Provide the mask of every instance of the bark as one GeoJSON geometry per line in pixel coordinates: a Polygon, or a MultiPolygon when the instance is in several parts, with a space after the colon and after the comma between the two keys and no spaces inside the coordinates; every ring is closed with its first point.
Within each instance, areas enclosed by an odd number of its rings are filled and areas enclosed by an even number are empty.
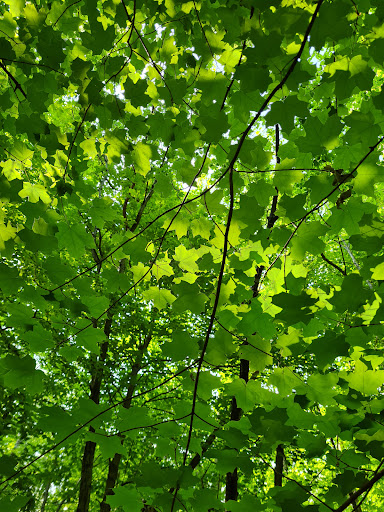
{"type": "MultiPolygon", "coordinates": [[[[90,499],[92,482],[92,478],[94,457],[96,445],[93,441],[87,441],[84,449],[82,461],[80,486],[78,503],[77,512],[88,512],[89,508],[90,499]]],[[[94,428],[90,427],[89,431],[94,432],[94,428]]]]}
{"type": "Polygon", "coordinates": [[[111,509],[110,505],[106,501],[108,495],[113,495],[113,490],[115,486],[118,477],[119,467],[121,459],[121,454],[115,453],[114,457],[109,460],[108,471],[103,499],[100,505],[100,512],[109,512],[111,509]]]}
{"type": "Polygon", "coordinates": [[[226,489],[225,500],[226,502],[230,500],[232,500],[237,501],[238,495],[238,479],[237,468],[235,468],[235,470],[226,474],[226,489]]]}
{"type": "MultiPolygon", "coordinates": [[[[355,499],[354,501],[353,499],[352,504],[351,502],[353,512],[362,512],[362,510],[360,506],[355,499]]],[[[352,494],[353,493],[350,493],[350,497],[352,494]]]]}
{"type": "Polygon", "coordinates": [[[195,469],[200,462],[204,454],[213,443],[216,438],[216,435],[212,433],[213,434],[210,434],[205,442],[202,446],[202,456],[198,453],[192,458],[189,464],[189,466],[193,469],[191,470],[195,469]]]}
{"type": "MultiPolygon", "coordinates": [[[[118,477],[120,462],[122,457],[121,454],[115,453],[114,457],[109,460],[108,473],[105,486],[104,495],[100,505],[100,512],[109,512],[111,509],[110,505],[106,502],[108,496],[113,494],[113,490],[116,485],[118,477]]],[[[146,337],[144,342],[138,351],[134,364],[132,365],[130,381],[126,395],[125,400],[122,404],[124,408],[129,409],[131,405],[132,399],[136,384],[138,373],[142,366],[142,361],[145,351],[146,351],[151,340],[151,336],[149,333],[146,337]]],[[[121,437],[121,444],[123,444],[123,437],[121,437]]]]}
{"type": "MultiPolygon", "coordinates": [[[[236,467],[233,472],[228,472],[226,475],[226,484],[225,501],[232,500],[237,501],[238,495],[238,472],[236,467]]],[[[239,421],[241,416],[242,410],[237,407],[236,397],[232,397],[231,408],[231,415],[230,419],[233,421],[239,421]]]]}
{"type": "Polygon", "coordinates": [[[42,502],[40,510],[40,512],[44,512],[45,510],[45,509],[49,494],[49,490],[51,486],[51,481],[48,481],[44,489],[43,495],[42,498],[42,502]]]}
{"type": "Polygon", "coordinates": [[[364,484],[356,491],[350,494],[348,499],[340,506],[334,512],[342,512],[351,505],[356,502],[357,499],[365,492],[369,492],[375,483],[384,477],[384,470],[381,470],[374,475],[371,479],[364,484]]]}
{"type": "Polygon", "coordinates": [[[149,192],[145,197],[141,205],[134,221],[134,222],[130,228],[130,231],[133,232],[136,230],[139,224],[145,208],[147,204],[151,198],[152,197],[155,185],[156,182],[154,182],[149,192]]]}
{"type": "Polygon", "coordinates": [[[281,444],[277,446],[276,451],[275,461],[274,480],[274,485],[277,486],[282,486],[283,473],[285,457],[284,453],[284,449],[282,445],[281,444]]]}
{"type": "MultiPolygon", "coordinates": [[[[237,500],[238,496],[238,472],[236,467],[233,472],[228,472],[226,475],[226,484],[225,501],[232,500],[237,500]]],[[[241,408],[237,407],[236,397],[232,397],[231,408],[231,412],[230,419],[233,421],[239,421],[241,417],[242,412],[241,408]]],[[[249,361],[242,359],[240,363],[240,375],[247,383],[249,375],[249,361]]]]}
{"type": "MultiPolygon", "coordinates": [[[[82,461],[80,485],[77,512],[88,512],[89,508],[92,484],[93,467],[96,445],[93,441],[87,441],[84,448],[82,461]]],[[[107,338],[107,341],[103,342],[100,348],[100,354],[94,369],[90,385],[90,398],[97,404],[99,403],[101,386],[103,375],[103,367],[107,355],[108,347],[108,339],[110,335],[112,321],[112,317],[110,316],[105,320],[104,331],[107,338]]],[[[92,425],[89,429],[90,432],[94,432],[92,425]]]]}

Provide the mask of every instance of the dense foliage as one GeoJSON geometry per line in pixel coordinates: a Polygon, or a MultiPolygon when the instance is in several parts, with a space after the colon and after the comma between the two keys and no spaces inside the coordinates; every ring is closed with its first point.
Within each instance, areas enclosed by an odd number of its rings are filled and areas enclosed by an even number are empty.
{"type": "Polygon", "coordinates": [[[384,311],[383,208],[384,48],[384,3],[380,0],[32,0],[0,0],[0,275],[1,511],[243,512],[381,511],[384,505],[384,388],[384,311]]]}

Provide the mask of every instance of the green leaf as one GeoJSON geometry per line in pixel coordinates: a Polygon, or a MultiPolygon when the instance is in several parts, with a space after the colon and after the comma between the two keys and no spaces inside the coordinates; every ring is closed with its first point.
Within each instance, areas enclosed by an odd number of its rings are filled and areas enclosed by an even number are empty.
{"type": "Polygon", "coordinates": [[[373,270],[372,277],[372,279],[377,280],[384,280],[384,263],[380,263],[380,264],[373,268],[370,269],[373,270]]]}
{"type": "Polygon", "coordinates": [[[29,344],[30,348],[32,352],[42,352],[50,348],[53,348],[54,343],[52,335],[49,331],[44,329],[41,325],[36,325],[38,326],[34,326],[33,331],[29,331],[25,334],[24,338],[29,344]]]}
{"type": "Polygon", "coordinates": [[[90,431],[87,435],[87,439],[96,443],[97,444],[104,459],[113,458],[115,453],[127,456],[127,450],[122,444],[120,436],[106,436],[98,435],[90,431]]]}
{"type": "Polygon", "coordinates": [[[257,402],[257,392],[258,386],[254,381],[250,381],[247,383],[242,379],[235,379],[235,380],[226,386],[226,391],[228,395],[232,395],[236,397],[237,405],[246,412],[251,411],[255,406],[257,402]]]}
{"type": "Polygon", "coordinates": [[[141,496],[135,488],[124,487],[120,487],[114,490],[114,496],[107,496],[107,503],[113,507],[121,507],[124,511],[131,512],[140,512],[142,509],[142,500],[141,496]]]}
{"type": "Polygon", "coordinates": [[[100,330],[94,328],[91,326],[76,335],[76,340],[77,344],[82,346],[88,350],[92,352],[97,354],[99,351],[99,346],[105,339],[105,334],[100,330]]]}
{"type": "Polygon", "coordinates": [[[19,273],[16,268],[7,266],[3,263],[0,263],[0,287],[4,294],[17,292],[18,288],[23,284],[23,280],[19,277],[19,273]]]}
{"type": "Polygon", "coordinates": [[[366,364],[365,364],[360,360],[356,361],[354,370],[352,374],[343,377],[348,382],[350,387],[360,392],[365,395],[376,395],[381,387],[383,383],[384,379],[384,370],[369,370],[366,364]]]}
{"type": "Polygon", "coordinates": [[[71,226],[65,223],[59,223],[58,226],[58,233],[55,235],[58,240],[60,250],[61,249],[66,249],[73,257],[78,258],[82,257],[86,250],[86,248],[90,248],[93,244],[93,240],[91,235],[87,233],[84,227],[80,224],[78,224],[71,226]]]}
{"type": "Polygon", "coordinates": [[[139,141],[134,148],[132,155],[133,160],[137,168],[138,172],[144,176],[150,171],[151,167],[150,159],[152,155],[152,150],[150,146],[145,144],[139,141]]]}
{"type": "Polygon", "coordinates": [[[339,379],[338,375],[334,373],[329,373],[324,375],[318,374],[314,374],[309,377],[308,382],[309,389],[306,393],[309,399],[319,403],[323,405],[335,404],[334,397],[337,393],[335,387],[339,379]]]}
{"type": "Polygon", "coordinates": [[[196,260],[200,257],[196,249],[186,249],[183,245],[176,247],[175,252],[174,259],[179,262],[179,265],[182,269],[193,273],[198,271],[199,269],[198,265],[196,264],[196,260]]]}
{"type": "Polygon", "coordinates": [[[324,152],[324,148],[328,151],[332,150],[338,147],[340,143],[339,136],[343,126],[337,116],[330,116],[324,124],[318,119],[314,117],[309,118],[304,125],[306,136],[304,137],[300,137],[296,142],[300,150],[304,152],[310,152],[314,157],[324,152]]]}
{"type": "Polygon", "coordinates": [[[305,118],[308,114],[308,106],[305,102],[301,101],[295,96],[290,96],[282,102],[278,101],[272,104],[270,112],[267,114],[266,119],[269,125],[273,125],[280,124],[283,131],[290,133],[294,128],[295,117],[305,118]]]}
{"type": "Polygon", "coordinates": [[[308,223],[303,223],[298,230],[298,231],[291,244],[291,249],[292,257],[297,260],[302,260],[306,252],[309,252],[314,255],[321,253],[325,248],[325,244],[319,237],[326,233],[326,227],[318,221],[308,223]]]}
{"type": "Polygon", "coordinates": [[[23,189],[19,192],[19,196],[23,198],[28,198],[29,202],[36,203],[41,199],[43,203],[47,204],[51,202],[51,200],[46,190],[43,185],[37,184],[32,184],[28,182],[23,182],[23,189]]]}
{"type": "Polygon", "coordinates": [[[43,372],[39,370],[35,370],[35,360],[29,356],[21,357],[8,355],[0,360],[0,374],[2,381],[3,379],[4,386],[14,389],[22,388],[25,392],[33,395],[43,390],[43,372]]]}
{"type": "Polygon", "coordinates": [[[256,331],[261,337],[268,338],[266,339],[273,337],[276,332],[276,329],[273,323],[273,320],[269,314],[262,311],[262,308],[259,302],[255,301],[251,304],[251,310],[244,314],[242,321],[238,324],[238,328],[243,334],[247,335],[253,335],[256,331]]]}
{"type": "Polygon", "coordinates": [[[177,299],[169,290],[165,289],[161,289],[155,286],[151,286],[150,288],[143,293],[145,300],[152,301],[155,307],[159,310],[163,309],[167,306],[173,303],[177,299]]]}

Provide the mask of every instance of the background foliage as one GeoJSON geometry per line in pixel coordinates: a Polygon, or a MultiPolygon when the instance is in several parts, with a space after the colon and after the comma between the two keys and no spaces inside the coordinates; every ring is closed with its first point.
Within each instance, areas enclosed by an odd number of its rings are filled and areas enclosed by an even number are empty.
{"type": "Polygon", "coordinates": [[[383,302],[383,107],[384,3],[380,0],[191,0],[110,0],[44,1],[6,0],[0,2],[0,232],[1,414],[0,469],[2,485],[0,509],[10,511],[253,511],[380,511],[383,506],[384,409],[383,302]]]}

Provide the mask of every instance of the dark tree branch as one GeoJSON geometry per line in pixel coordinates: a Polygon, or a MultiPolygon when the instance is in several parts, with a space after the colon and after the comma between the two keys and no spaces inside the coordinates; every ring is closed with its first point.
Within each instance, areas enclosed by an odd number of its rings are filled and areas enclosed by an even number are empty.
{"type": "Polygon", "coordinates": [[[268,272],[275,264],[288,246],[300,227],[311,214],[318,210],[321,206],[325,204],[332,195],[339,189],[342,184],[353,176],[353,175],[374,150],[384,141],[384,135],[372,146],[369,149],[369,150],[359,162],[352,170],[350,173],[346,174],[340,182],[323,198],[300,219],[299,220],[293,231],[279,253],[272,262],[267,269],[264,277],[268,272]]]}
{"type": "Polygon", "coordinates": [[[277,123],[275,126],[275,153],[276,163],[279,164],[280,162],[280,158],[278,155],[279,148],[280,144],[279,130],[279,126],[277,123]]]}
{"type": "Polygon", "coordinates": [[[54,68],[48,65],[40,63],[41,62],[29,62],[20,60],[16,60],[3,57],[0,57],[1,60],[4,61],[13,63],[17,64],[33,66],[39,68],[45,68],[60,74],[64,76],[66,76],[64,72],[60,70],[54,68]]]}
{"type": "Polygon", "coordinates": [[[63,15],[64,15],[66,11],[72,7],[72,6],[77,4],[81,2],[81,0],[77,0],[75,1],[66,7],[63,11],[59,16],[55,22],[52,26],[54,28],[55,26],[63,15]]]}
{"type": "Polygon", "coordinates": [[[345,276],[346,275],[346,271],[344,270],[335,263],[328,259],[324,254],[325,253],[321,253],[321,256],[323,260],[337,270],[342,274],[345,276]]]}
{"type": "MultiPolygon", "coordinates": [[[[224,107],[226,100],[233,85],[235,78],[233,77],[231,81],[227,87],[224,98],[223,99],[220,110],[222,110],[224,107]]],[[[241,64],[241,62],[243,55],[244,50],[246,46],[246,40],[244,40],[242,48],[240,57],[238,62],[237,67],[241,64]]]]}
{"type": "Polygon", "coordinates": [[[5,72],[9,79],[13,82],[15,87],[14,91],[16,92],[16,90],[20,90],[25,99],[27,96],[21,85],[14,76],[10,73],[6,67],[6,65],[0,59],[0,68],[5,72]]]}
{"type": "Polygon", "coordinates": [[[340,506],[334,512],[341,512],[343,511],[356,501],[357,498],[367,491],[370,491],[375,483],[379,481],[384,475],[384,470],[381,470],[373,477],[364,484],[356,491],[350,494],[349,498],[340,506]]]}
{"type": "MultiPolygon", "coordinates": [[[[77,512],[88,512],[89,508],[92,484],[92,480],[96,443],[93,441],[86,441],[83,453],[82,462],[80,484],[77,512]]],[[[104,364],[106,359],[112,323],[112,316],[108,316],[105,321],[104,328],[104,332],[107,339],[101,344],[99,357],[97,361],[95,361],[95,367],[91,376],[90,391],[90,398],[94,403],[99,404],[101,387],[104,371],[104,364]]],[[[91,433],[95,432],[94,428],[90,425],[89,430],[91,433]]],[[[97,328],[97,323],[95,323],[93,327],[97,328]]]]}
{"type": "Polygon", "coordinates": [[[139,210],[137,214],[134,222],[130,228],[130,231],[133,232],[136,230],[139,224],[145,208],[152,196],[156,182],[157,181],[155,181],[152,186],[148,193],[144,198],[142,202],[139,210]]]}

